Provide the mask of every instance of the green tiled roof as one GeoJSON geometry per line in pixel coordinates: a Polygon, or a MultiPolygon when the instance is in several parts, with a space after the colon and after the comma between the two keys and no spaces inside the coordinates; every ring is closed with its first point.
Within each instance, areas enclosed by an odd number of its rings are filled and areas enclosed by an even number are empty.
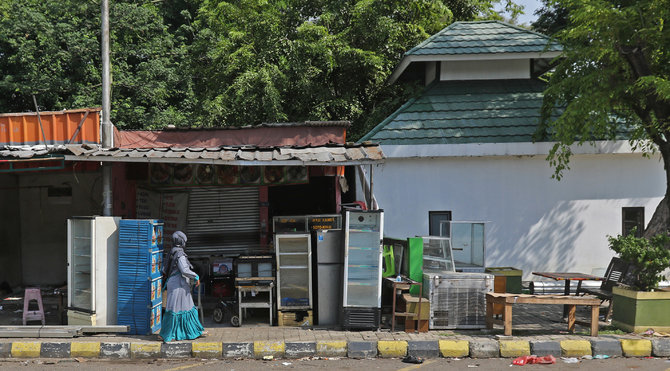
{"type": "Polygon", "coordinates": [[[473,143],[530,142],[540,122],[540,113],[545,85],[542,81],[529,79],[511,80],[442,81],[431,84],[422,95],[409,101],[362,138],[360,142],[368,140],[382,144],[440,144],[473,143]]]}
{"type": "Polygon", "coordinates": [[[561,46],[544,35],[498,21],[481,21],[477,22],[456,22],[445,28],[404,54],[407,55],[444,55],[467,54],[514,53],[561,51],[561,46]]]}

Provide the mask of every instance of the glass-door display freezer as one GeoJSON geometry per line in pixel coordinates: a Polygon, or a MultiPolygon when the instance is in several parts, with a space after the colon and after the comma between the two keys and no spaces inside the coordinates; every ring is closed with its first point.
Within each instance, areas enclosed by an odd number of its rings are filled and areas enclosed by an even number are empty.
{"type": "Polygon", "coordinates": [[[360,210],[344,210],[344,250],[343,325],[344,329],[375,329],[379,327],[380,321],[381,297],[382,262],[383,216],[383,210],[364,211],[360,210]]]}
{"type": "Polygon", "coordinates": [[[113,217],[92,216],[90,217],[75,217],[67,220],[68,252],[68,325],[86,325],[95,326],[116,325],[117,319],[116,313],[117,303],[116,297],[117,285],[117,256],[119,217],[113,217]]]}
{"type": "Polygon", "coordinates": [[[308,310],[312,309],[312,298],[311,239],[310,234],[275,234],[275,246],[277,265],[277,310],[308,310]]]}

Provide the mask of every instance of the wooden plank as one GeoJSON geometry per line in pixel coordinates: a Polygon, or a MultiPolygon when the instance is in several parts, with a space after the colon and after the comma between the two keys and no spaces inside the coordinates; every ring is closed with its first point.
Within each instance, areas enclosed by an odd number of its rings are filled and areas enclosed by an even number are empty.
{"type": "Polygon", "coordinates": [[[512,304],[505,303],[504,308],[503,318],[504,324],[504,334],[508,336],[512,336],[512,304]]]}
{"type": "Polygon", "coordinates": [[[599,299],[591,297],[583,296],[547,295],[508,294],[494,293],[487,293],[487,299],[490,298],[495,303],[505,302],[506,303],[542,304],[590,305],[598,304],[600,303],[599,299]]]}
{"type": "Polygon", "coordinates": [[[574,333],[575,329],[575,324],[576,306],[574,305],[568,305],[568,331],[572,333],[574,333]]]}
{"type": "Polygon", "coordinates": [[[599,306],[592,306],[591,309],[591,336],[597,337],[598,335],[599,327],[598,329],[599,311],[599,306]]]}
{"type": "Polygon", "coordinates": [[[490,301],[491,297],[487,297],[486,304],[486,318],[485,316],[486,324],[486,328],[488,329],[492,329],[493,327],[493,300],[491,300],[490,301]]]}

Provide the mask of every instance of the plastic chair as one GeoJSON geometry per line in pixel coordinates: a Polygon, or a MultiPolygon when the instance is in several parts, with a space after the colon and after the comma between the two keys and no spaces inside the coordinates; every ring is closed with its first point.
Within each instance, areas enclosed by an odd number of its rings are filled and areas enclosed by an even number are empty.
{"type": "Polygon", "coordinates": [[[393,246],[391,245],[383,245],[384,270],[382,274],[383,278],[394,276],[396,275],[395,262],[393,246]]]}
{"type": "Polygon", "coordinates": [[[38,288],[26,288],[24,295],[23,321],[23,325],[26,325],[27,321],[32,320],[41,320],[43,327],[45,324],[45,318],[42,301],[40,289],[38,288]],[[29,311],[29,302],[32,300],[36,300],[38,305],[38,311],[29,311]]]}

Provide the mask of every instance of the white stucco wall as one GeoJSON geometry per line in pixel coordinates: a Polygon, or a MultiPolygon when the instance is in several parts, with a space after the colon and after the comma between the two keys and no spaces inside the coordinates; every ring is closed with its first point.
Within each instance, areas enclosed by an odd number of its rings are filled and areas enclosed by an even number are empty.
{"type": "Polygon", "coordinates": [[[374,194],[381,208],[385,209],[385,236],[401,238],[428,234],[428,212],[450,210],[454,220],[486,221],[486,266],[513,266],[524,270],[524,279],[529,279],[531,271],[572,271],[590,273],[594,268],[605,268],[613,254],[608,248],[606,236],[621,233],[621,207],[645,207],[646,222],[650,219],[665,190],[663,165],[656,157],[648,159],[639,154],[583,154],[573,156],[570,167],[560,182],[551,178],[553,171],[543,155],[513,156],[408,158],[387,158],[385,164],[374,167],[374,194]]]}
{"type": "Polygon", "coordinates": [[[499,60],[478,60],[456,61],[442,61],[440,69],[440,80],[444,81],[449,80],[477,80],[500,79],[530,79],[530,59],[501,59],[499,60]]]}

